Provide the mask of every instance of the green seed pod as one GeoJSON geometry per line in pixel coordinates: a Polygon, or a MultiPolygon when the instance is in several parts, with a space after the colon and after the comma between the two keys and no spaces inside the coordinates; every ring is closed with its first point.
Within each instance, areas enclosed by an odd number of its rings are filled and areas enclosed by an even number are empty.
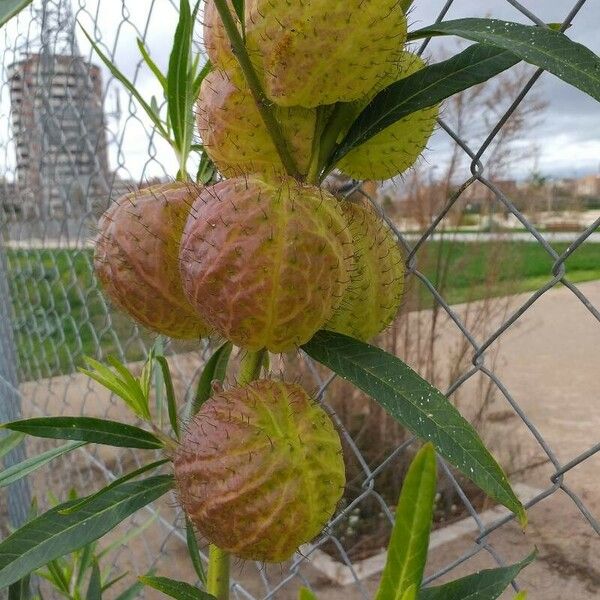
{"type": "MultiPolygon", "coordinates": [[[[202,84],[197,109],[197,118],[199,133],[207,152],[222,174],[228,177],[253,173],[285,174],[285,170],[252,96],[242,76],[238,75],[231,77],[225,71],[215,70],[206,77],[202,84]]],[[[310,160],[316,121],[316,111],[297,107],[289,108],[276,107],[275,116],[280,124],[284,138],[288,141],[290,151],[302,174],[307,172],[310,160]]]]}
{"type": "Polygon", "coordinates": [[[155,186],[127,194],[111,205],[99,220],[99,234],[96,240],[94,262],[96,273],[106,293],[114,303],[143,325],[155,331],[174,338],[192,339],[208,335],[209,329],[185,297],[178,268],[178,260],[181,236],[193,202],[201,189],[185,182],[155,186]]]}
{"type": "Polygon", "coordinates": [[[383,80],[388,80],[393,71],[406,39],[406,18],[398,0],[346,0],[342,2],[327,0],[306,0],[302,2],[292,2],[280,0],[246,0],[246,41],[251,57],[261,67],[267,95],[276,103],[283,106],[303,106],[309,108],[339,102],[351,102],[364,97],[383,80]]]}
{"type": "Polygon", "coordinates": [[[266,348],[272,352],[285,352],[293,350],[310,339],[329,319],[340,302],[350,278],[352,244],[342,212],[333,196],[319,188],[301,183],[290,177],[266,179],[250,176],[223,181],[203,191],[194,205],[183,236],[180,266],[185,290],[190,301],[206,321],[219,333],[237,345],[252,350],[266,348]]]}
{"type": "Polygon", "coordinates": [[[185,511],[199,532],[218,547],[243,559],[270,562],[286,561],[301,544],[308,542],[318,535],[334,512],[344,488],[344,464],[339,436],[327,414],[300,386],[272,380],[259,380],[242,387],[237,387],[221,392],[206,402],[189,425],[174,459],[175,477],[180,499],[185,511]]]}
{"type": "Polygon", "coordinates": [[[404,289],[404,262],[403,257],[393,233],[368,201],[343,201],[341,205],[354,243],[354,268],[351,274],[351,281],[339,306],[325,328],[365,341],[369,340],[385,329],[394,319],[400,306],[404,289]]]}
{"type": "MultiPolygon", "coordinates": [[[[409,115],[388,127],[375,136],[346,155],[337,165],[340,170],[355,179],[386,180],[403,172],[414,164],[423,151],[434,130],[440,106],[436,106],[418,111],[409,115]]],[[[399,80],[412,74],[425,66],[424,61],[415,54],[404,52],[401,64],[401,76],[393,79],[399,80]]],[[[371,95],[358,105],[357,116],[367,105],[375,95],[371,95]]]]}

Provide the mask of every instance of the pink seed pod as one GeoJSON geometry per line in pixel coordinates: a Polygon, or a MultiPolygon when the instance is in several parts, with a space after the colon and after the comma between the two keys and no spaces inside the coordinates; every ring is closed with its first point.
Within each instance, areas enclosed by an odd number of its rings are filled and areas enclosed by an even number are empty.
{"type": "Polygon", "coordinates": [[[96,241],[94,260],[95,272],[102,284],[105,292],[115,304],[144,326],[170,337],[188,339],[208,336],[209,329],[188,301],[183,291],[178,265],[181,236],[192,204],[202,189],[192,184],[175,182],[168,184],[155,186],[127,194],[109,207],[99,220],[99,234],[96,241]]]}
{"type": "Polygon", "coordinates": [[[320,533],[335,510],[345,485],[344,468],[340,438],[329,417],[299,385],[264,379],[219,393],[208,401],[190,423],[174,458],[175,477],[180,500],[185,511],[199,532],[218,547],[243,559],[270,562],[281,562],[288,559],[301,544],[308,542],[320,533]]]}
{"type": "Polygon", "coordinates": [[[267,179],[255,175],[226,180],[202,191],[194,205],[183,236],[180,265],[184,288],[191,303],[216,332],[241,347],[251,350],[267,349],[272,352],[285,352],[293,350],[310,339],[329,319],[338,305],[349,282],[352,265],[352,245],[347,226],[337,200],[326,191],[288,177],[267,179]]]}

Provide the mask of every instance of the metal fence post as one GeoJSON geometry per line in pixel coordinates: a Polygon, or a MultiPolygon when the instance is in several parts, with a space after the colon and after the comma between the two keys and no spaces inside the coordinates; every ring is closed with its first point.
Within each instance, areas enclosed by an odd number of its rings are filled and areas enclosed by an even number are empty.
{"type": "MultiPolygon", "coordinates": [[[[18,386],[17,363],[12,325],[10,292],[7,275],[7,263],[4,248],[0,247],[0,422],[7,422],[21,418],[21,398],[18,386]]],[[[6,489],[9,521],[12,527],[18,527],[26,520],[31,502],[31,494],[27,479],[18,480],[6,489]]],[[[26,455],[25,446],[23,442],[3,458],[4,468],[7,468],[23,460],[26,455]]]]}

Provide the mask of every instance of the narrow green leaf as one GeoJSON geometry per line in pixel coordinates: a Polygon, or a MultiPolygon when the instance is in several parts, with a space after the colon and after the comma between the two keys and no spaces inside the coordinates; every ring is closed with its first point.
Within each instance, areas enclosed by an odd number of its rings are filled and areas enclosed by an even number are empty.
{"type": "Polygon", "coordinates": [[[196,20],[200,6],[202,2],[202,0],[197,0],[197,1],[192,12],[192,24],[196,20]]]}
{"type": "Polygon", "coordinates": [[[55,588],[60,591],[67,594],[69,590],[67,581],[59,563],[55,560],[49,562],[46,566],[50,575],[50,578],[55,588]]]}
{"type": "Polygon", "coordinates": [[[158,363],[161,369],[166,391],[168,415],[172,429],[177,439],[180,437],[180,430],[178,422],[178,416],[174,388],[168,362],[164,356],[156,356],[155,359],[158,363]]]}
{"type": "Polygon", "coordinates": [[[404,592],[400,598],[400,600],[416,600],[417,598],[418,591],[418,587],[414,584],[413,584],[404,592]]]}
{"type": "Polygon", "coordinates": [[[133,513],[162,496],[173,488],[173,476],[161,475],[139,481],[126,483],[101,496],[78,512],[70,515],[60,515],[61,510],[72,504],[70,502],[57,506],[26,524],[0,543],[0,589],[18,580],[25,575],[59,557],[68,554],[101,537],[133,513]]]}
{"type": "Polygon", "coordinates": [[[299,590],[299,594],[298,596],[299,600],[317,600],[317,596],[315,595],[313,591],[306,587],[301,587],[299,590]]]}
{"type": "Polygon", "coordinates": [[[216,600],[213,596],[185,582],[178,581],[164,577],[143,576],[138,579],[146,585],[164,593],[169,596],[178,600],[216,600]]]}
{"type": "Polygon", "coordinates": [[[29,458],[6,469],[0,472],[0,488],[5,487],[22,478],[42,467],[56,458],[86,444],[86,442],[81,441],[77,442],[72,442],[45,452],[39,455],[29,458]]]}
{"type": "Polygon", "coordinates": [[[84,359],[93,370],[79,368],[80,372],[95,380],[121,398],[122,398],[134,413],[141,418],[146,418],[144,407],[144,400],[139,388],[139,384],[135,381],[133,385],[114,372],[108,367],[90,357],[85,356],[84,359]]]}
{"type": "Polygon", "coordinates": [[[113,355],[108,355],[107,360],[111,366],[115,369],[120,376],[124,386],[133,393],[135,394],[139,401],[143,403],[144,395],[140,382],[136,379],[126,366],[122,363],[113,355]]]}
{"type": "Polygon", "coordinates": [[[169,61],[167,77],[167,88],[168,110],[171,124],[176,145],[180,152],[184,151],[188,137],[191,139],[191,128],[193,124],[191,109],[191,89],[192,83],[189,79],[188,74],[191,52],[191,43],[193,24],[188,0],[180,0],[179,19],[176,29],[169,61]]]}
{"type": "Polygon", "coordinates": [[[494,600],[499,597],[519,573],[524,568],[534,560],[536,553],[534,552],[520,563],[507,567],[485,570],[438,587],[423,588],[418,595],[419,600],[494,600]]]}
{"type": "Polygon", "coordinates": [[[100,496],[109,492],[114,488],[119,486],[126,482],[136,478],[141,475],[155,469],[171,461],[168,459],[162,459],[143,466],[135,470],[120,478],[116,479],[110,484],[97,492],[88,496],[87,497],[76,502],[72,505],[62,510],[60,514],[67,515],[79,510],[87,504],[95,500],[100,496]]]}
{"type": "Polygon", "coordinates": [[[493,19],[475,18],[468,18],[441,22],[418,30],[411,34],[411,39],[441,35],[454,35],[507,50],[526,62],[542,68],[600,101],[600,58],[586,46],[573,41],[564,34],[551,28],[540,27],[493,19]]]}
{"type": "Polygon", "coordinates": [[[85,600],[102,600],[102,590],[100,570],[97,562],[94,561],[86,595],[85,600]]]}
{"type": "Polygon", "coordinates": [[[139,38],[137,38],[137,42],[138,48],[145,62],[148,66],[159,82],[165,94],[166,94],[167,90],[167,82],[166,78],[154,61],[151,57],[143,41],[139,38]]]}
{"type": "Polygon", "coordinates": [[[129,573],[130,572],[126,571],[104,584],[103,584],[101,589],[102,593],[109,589],[117,583],[127,577],[129,573]]]}
{"type": "Polygon", "coordinates": [[[386,562],[375,600],[404,600],[404,594],[413,589],[413,596],[421,584],[426,563],[436,490],[436,455],[432,444],[426,444],[417,454],[411,463],[404,481],[395,513],[395,522],[388,547],[386,562]]]}
{"type": "Polygon", "coordinates": [[[142,582],[138,581],[122,592],[115,600],[133,600],[138,597],[141,592],[143,591],[144,585],[142,582]]]}
{"type": "Polygon", "coordinates": [[[6,434],[0,438],[0,459],[13,450],[21,443],[25,436],[19,432],[6,432],[6,434]]]}
{"type": "Polygon", "coordinates": [[[216,173],[216,168],[214,164],[206,152],[203,151],[205,150],[201,147],[202,152],[197,174],[196,177],[196,182],[202,185],[206,185],[212,181],[216,173]]]}
{"type": "Polygon", "coordinates": [[[155,95],[152,95],[150,101],[150,106],[152,110],[158,119],[160,119],[160,107],[158,103],[157,99],[155,95]]]}
{"type": "Polygon", "coordinates": [[[192,97],[195,102],[198,98],[200,90],[201,85],[203,81],[206,77],[212,70],[212,63],[208,60],[194,80],[192,87],[192,97]]]}
{"type": "MultiPolygon", "coordinates": [[[[202,54],[198,53],[194,55],[189,68],[188,75],[193,81],[195,77],[200,63],[201,55],[202,54]]],[[[199,6],[198,4],[195,6],[199,6]]],[[[192,88],[193,90],[193,85],[192,88]]]]}
{"type": "Polygon", "coordinates": [[[151,419],[148,407],[148,395],[142,388],[142,384],[138,381],[124,364],[119,361],[116,357],[109,355],[107,359],[110,365],[115,369],[121,380],[122,384],[128,392],[138,410],[141,417],[147,420],[151,419]]]}
{"type": "Polygon", "coordinates": [[[143,408],[147,415],[146,420],[151,422],[151,417],[149,405],[150,398],[152,387],[152,381],[154,373],[154,351],[151,349],[148,357],[142,369],[139,379],[139,383],[143,399],[143,408]]]}
{"type": "Polygon", "coordinates": [[[31,598],[30,589],[30,575],[26,575],[26,576],[11,585],[10,586],[8,592],[8,600],[28,600],[31,598]]]}
{"type": "Polygon", "coordinates": [[[480,44],[474,44],[448,60],[427,66],[413,74],[383,89],[359,115],[335,152],[326,170],[331,168],[352,149],[364,143],[394,123],[412,113],[432,106],[453,95],[483,82],[513,66],[521,60],[512,53],[492,46],[480,44]]]}
{"type": "MultiPolygon", "coordinates": [[[[94,551],[96,547],[96,543],[92,542],[92,543],[87,544],[80,549],[80,560],[77,572],[75,585],[76,589],[80,589],[86,574],[94,558],[94,551]]],[[[60,514],[65,514],[62,510],[60,514]]]]}
{"type": "Polygon", "coordinates": [[[81,29],[91,45],[102,61],[116,79],[125,87],[141,106],[149,117],[161,136],[168,140],[169,137],[161,121],[154,113],[152,109],[144,99],[136,88],[106,55],[102,51],[83,27],[80,24],[81,29]]]}
{"type": "Polygon", "coordinates": [[[32,0],[3,0],[0,3],[0,27],[1,27],[25,8],[30,4],[31,4],[32,0]]]}
{"type": "Polygon", "coordinates": [[[94,370],[79,368],[80,372],[94,379],[118,395],[124,398],[129,396],[129,392],[123,381],[112,371],[105,365],[87,356],[83,358],[89,366],[91,366],[94,370]]]}
{"type": "Polygon", "coordinates": [[[186,528],[186,541],[189,555],[195,571],[200,581],[205,588],[206,586],[206,573],[201,559],[198,545],[193,526],[188,516],[185,514],[186,528]]]}
{"type": "Polygon", "coordinates": [[[196,414],[201,407],[212,394],[212,381],[224,381],[228,362],[232,352],[233,346],[229,341],[218,348],[207,362],[201,375],[199,380],[192,412],[192,414],[196,414]]]}
{"type": "Polygon", "coordinates": [[[77,417],[62,416],[58,417],[46,417],[34,418],[8,423],[0,426],[15,431],[19,431],[32,436],[46,438],[76,440],[120,447],[146,449],[159,449],[163,447],[162,442],[151,433],[134,426],[108,420],[88,417],[77,417]]]}
{"type": "Polygon", "coordinates": [[[444,395],[399,359],[376,347],[334,332],[320,331],[303,348],[308,355],[355,385],[373,398],[394,418],[420,438],[431,442],[439,454],[458,469],[490,496],[517,514],[522,525],[526,525],[526,514],[520,502],[514,493],[504,472],[486,448],[475,430],[460,414],[444,395]]]}

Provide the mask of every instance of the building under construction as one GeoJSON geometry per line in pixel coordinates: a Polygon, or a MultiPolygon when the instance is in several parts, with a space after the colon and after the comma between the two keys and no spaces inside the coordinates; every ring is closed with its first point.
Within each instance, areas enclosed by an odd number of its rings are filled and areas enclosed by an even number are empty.
{"type": "Polygon", "coordinates": [[[10,65],[8,72],[12,117],[13,140],[16,151],[16,196],[12,202],[11,211],[16,219],[49,221],[76,218],[95,213],[105,205],[108,193],[109,174],[104,114],[103,110],[101,73],[98,67],[90,64],[79,55],[75,41],[71,16],[45,11],[41,16],[41,41],[38,52],[28,52],[17,62],[10,65]],[[64,31],[72,31],[71,37],[64,38],[64,31]]]}

